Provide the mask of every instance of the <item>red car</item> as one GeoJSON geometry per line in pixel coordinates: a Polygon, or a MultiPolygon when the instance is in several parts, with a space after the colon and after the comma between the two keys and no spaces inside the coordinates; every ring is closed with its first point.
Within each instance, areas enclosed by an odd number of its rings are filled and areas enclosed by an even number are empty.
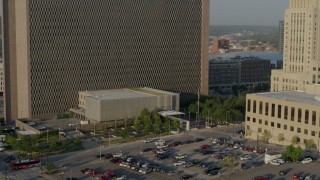
{"type": "Polygon", "coordinates": [[[251,152],[255,151],[254,150],[254,148],[252,147],[248,147],[247,146],[246,151],[251,152]]]}
{"type": "Polygon", "coordinates": [[[211,147],[208,145],[203,145],[199,147],[202,149],[209,149],[211,147]]]}
{"type": "Polygon", "coordinates": [[[294,174],[292,178],[293,179],[299,179],[299,174],[294,174]]]}
{"type": "Polygon", "coordinates": [[[269,178],[267,177],[258,176],[258,177],[253,178],[253,180],[269,180],[269,178]]]}
{"type": "Polygon", "coordinates": [[[98,180],[108,180],[110,179],[106,176],[101,176],[101,178],[100,176],[98,180]]]}
{"type": "Polygon", "coordinates": [[[107,171],[103,174],[109,176],[111,175],[114,175],[116,173],[112,171],[107,171]]]}
{"type": "Polygon", "coordinates": [[[95,176],[100,174],[100,172],[95,170],[92,171],[87,173],[86,174],[86,175],[94,177],[95,176]]]}

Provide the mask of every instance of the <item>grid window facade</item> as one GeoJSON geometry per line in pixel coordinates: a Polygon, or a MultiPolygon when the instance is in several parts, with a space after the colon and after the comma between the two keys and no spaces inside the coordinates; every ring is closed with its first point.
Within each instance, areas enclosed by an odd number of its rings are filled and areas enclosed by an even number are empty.
{"type": "Polygon", "coordinates": [[[203,12],[203,3],[207,1],[191,0],[87,0],[28,0],[29,22],[30,79],[31,93],[31,114],[36,115],[60,113],[78,105],[78,91],[124,88],[131,87],[148,87],[176,92],[182,92],[182,97],[186,94],[199,92],[201,80],[202,55],[202,43],[203,12]]]}

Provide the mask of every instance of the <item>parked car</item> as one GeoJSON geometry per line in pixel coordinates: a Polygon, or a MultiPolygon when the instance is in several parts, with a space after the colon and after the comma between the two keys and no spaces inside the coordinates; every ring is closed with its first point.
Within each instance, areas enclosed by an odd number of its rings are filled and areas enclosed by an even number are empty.
{"type": "Polygon", "coordinates": [[[205,140],[202,138],[197,138],[196,137],[195,142],[200,142],[205,140]]]}
{"type": "Polygon", "coordinates": [[[309,176],[309,175],[305,177],[304,180],[313,180],[312,176],[309,176]]]}
{"type": "Polygon", "coordinates": [[[190,175],[185,175],[179,178],[181,179],[179,180],[183,180],[190,179],[194,176],[190,175]]]}
{"type": "Polygon", "coordinates": [[[191,139],[187,140],[183,143],[186,144],[190,144],[196,142],[193,140],[189,140],[191,139]]]}
{"type": "Polygon", "coordinates": [[[269,180],[269,178],[267,177],[260,176],[253,178],[253,180],[269,180]]]}
{"type": "Polygon", "coordinates": [[[183,159],[187,157],[187,154],[178,154],[173,157],[176,159],[183,159]]]}
{"type": "Polygon", "coordinates": [[[312,159],[310,158],[306,158],[302,160],[301,163],[303,164],[307,164],[312,162],[312,159]]]}
{"type": "Polygon", "coordinates": [[[279,171],[279,175],[283,175],[281,176],[288,174],[290,170],[289,167],[288,169],[284,169],[279,171]]]}
{"type": "Polygon", "coordinates": [[[111,153],[107,153],[107,155],[106,153],[104,157],[105,159],[109,159],[113,158],[113,155],[111,153]]]}
{"type": "Polygon", "coordinates": [[[244,155],[246,154],[242,155],[241,154],[240,159],[241,161],[250,160],[252,159],[251,155],[244,155]]]}
{"type": "Polygon", "coordinates": [[[298,174],[294,174],[292,177],[292,179],[299,179],[300,175],[298,174]]]}
{"type": "Polygon", "coordinates": [[[138,171],[143,174],[147,174],[151,172],[152,172],[152,168],[146,167],[142,168],[138,171]]]}
{"type": "Polygon", "coordinates": [[[148,152],[153,150],[153,148],[147,148],[143,149],[143,152],[148,152]]]}
{"type": "Polygon", "coordinates": [[[275,165],[280,165],[284,163],[285,161],[283,159],[279,158],[278,159],[274,159],[270,161],[270,164],[275,165]]]}
{"type": "Polygon", "coordinates": [[[120,153],[115,153],[111,155],[114,157],[121,157],[123,154],[119,152],[120,153]]]}
{"type": "Polygon", "coordinates": [[[265,164],[264,161],[256,161],[251,164],[255,167],[258,167],[264,165],[265,164]]]}
{"type": "Polygon", "coordinates": [[[200,148],[203,149],[209,149],[211,147],[208,145],[201,145],[200,148]]]}
{"type": "Polygon", "coordinates": [[[167,175],[172,176],[176,175],[180,173],[181,172],[176,170],[172,170],[168,172],[167,175]]]}
{"type": "Polygon", "coordinates": [[[174,166],[178,166],[182,165],[186,163],[185,161],[178,161],[173,163],[174,166]]]}
{"type": "Polygon", "coordinates": [[[76,122],[72,122],[68,124],[69,127],[76,126],[80,124],[76,122]]]}
{"type": "Polygon", "coordinates": [[[168,148],[169,146],[165,144],[161,145],[158,145],[157,148],[159,149],[168,148]]]}
{"type": "Polygon", "coordinates": [[[81,169],[80,172],[84,174],[87,172],[94,170],[90,168],[83,168],[85,169],[81,169]]]}
{"type": "Polygon", "coordinates": [[[150,143],[154,141],[154,139],[150,138],[148,138],[144,140],[144,143],[150,143]]]}

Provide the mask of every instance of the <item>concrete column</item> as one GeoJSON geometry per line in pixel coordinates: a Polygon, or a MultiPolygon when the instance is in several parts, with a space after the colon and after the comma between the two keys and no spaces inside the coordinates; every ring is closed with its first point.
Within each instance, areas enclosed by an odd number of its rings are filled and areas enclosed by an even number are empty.
{"type": "Polygon", "coordinates": [[[190,121],[187,121],[186,124],[186,131],[190,131],[190,121]]]}

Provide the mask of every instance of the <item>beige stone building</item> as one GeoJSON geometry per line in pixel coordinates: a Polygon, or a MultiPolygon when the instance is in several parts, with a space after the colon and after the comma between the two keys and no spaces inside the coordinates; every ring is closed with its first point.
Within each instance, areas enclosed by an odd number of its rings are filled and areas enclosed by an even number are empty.
{"type": "Polygon", "coordinates": [[[285,12],[284,29],[284,48],[283,57],[284,61],[283,70],[273,70],[271,78],[271,91],[280,91],[301,90],[305,91],[305,84],[320,84],[320,0],[291,0],[289,7],[285,12]]]}
{"type": "Polygon", "coordinates": [[[320,126],[320,97],[314,94],[298,91],[289,91],[287,92],[276,92],[253,94],[247,95],[246,116],[246,138],[262,140],[267,137],[265,132],[270,135],[269,140],[270,143],[289,145],[292,141],[292,137],[297,136],[299,144],[303,146],[306,140],[312,139],[319,148],[320,126]],[[278,136],[283,136],[285,140],[279,141],[278,136]]]}
{"type": "Polygon", "coordinates": [[[181,93],[182,98],[199,91],[204,94],[208,94],[208,74],[209,0],[58,0],[3,0],[3,54],[5,70],[5,111],[6,119],[29,118],[48,118],[78,105],[78,91],[140,87],[148,87],[181,93]]]}
{"type": "Polygon", "coordinates": [[[312,140],[320,151],[319,139],[320,135],[320,39],[320,0],[291,0],[289,7],[286,11],[285,15],[284,40],[284,65],[283,70],[273,70],[271,77],[271,93],[251,94],[247,96],[246,123],[246,137],[250,139],[263,139],[273,143],[288,145],[292,143],[293,136],[302,147],[307,140],[312,140]]]}

